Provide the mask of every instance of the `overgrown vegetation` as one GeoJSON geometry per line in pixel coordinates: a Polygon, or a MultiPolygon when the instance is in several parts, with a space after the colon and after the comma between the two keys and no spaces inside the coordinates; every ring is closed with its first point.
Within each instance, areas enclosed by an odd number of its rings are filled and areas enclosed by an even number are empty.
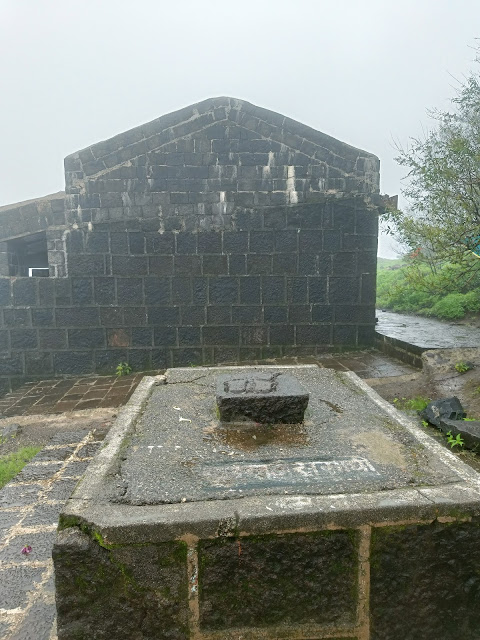
{"type": "MultiPolygon", "coordinates": [[[[419,313],[450,319],[460,318],[468,313],[480,311],[480,72],[471,72],[459,85],[450,111],[430,111],[435,127],[421,139],[411,139],[406,147],[398,147],[397,162],[407,170],[402,191],[409,205],[403,210],[391,209],[383,219],[384,230],[393,235],[405,250],[402,269],[385,271],[380,267],[378,287],[379,291],[378,301],[380,306],[394,310],[419,313]]],[[[476,64],[480,63],[480,48],[477,48],[476,64]]]]}
{"type": "Polygon", "coordinates": [[[429,277],[430,290],[425,289],[426,275],[422,286],[417,286],[413,277],[415,271],[426,269],[418,265],[412,266],[407,259],[402,261],[392,260],[392,267],[384,260],[379,264],[377,272],[377,307],[398,312],[414,313],[448,320],[462,318],[471,313],[478,313],[480,309],[480,275],[472,282],[462,277],[461,270],[453,265],[447,264],[440,268],[436,278],[429,277]]]}
{"type": "Polygon", "coordinates": [[[16,476],[29,461],[40,451],[41,447],[28,446],[23,448],[16,452],[1,456],[0,457],[0,488],[7,484],[12,478],[16,476]]]}

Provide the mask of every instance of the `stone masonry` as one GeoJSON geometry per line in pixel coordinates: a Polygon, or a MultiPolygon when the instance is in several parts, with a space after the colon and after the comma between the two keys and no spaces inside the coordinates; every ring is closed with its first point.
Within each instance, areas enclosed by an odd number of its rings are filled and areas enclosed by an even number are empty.
{"type": "Polygon", "coordinates": [[[65,158],[66,194],[0,209],[3,230],[0,252],[0,302],[0,381],[5,391],[27,379],[112,372],[119,361],[128,361],[135,370],[308,355],[350,347],[373,345],[375,322],[375,284],[378,214],[384,206],[378,193],[379,159],[281,115],[232,98],[215,98],[193,105],[78,152],[65,158]],[[43,238],[51,278],[11,277],[28,267],[29,253],[36,256],[43,238]]]}

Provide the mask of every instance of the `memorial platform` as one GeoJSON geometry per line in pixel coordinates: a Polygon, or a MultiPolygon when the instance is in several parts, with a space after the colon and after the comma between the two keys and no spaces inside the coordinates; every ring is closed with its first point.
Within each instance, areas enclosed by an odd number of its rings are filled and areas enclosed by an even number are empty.
{"type": "Polygon", "coordinates": [[[119,417],[63,512],[54,552],[59,640],[90,638],[231,640],[278,639],[451,640],[480,638],[480,477],[383,400],[354,374],[307,366],[239,367],[171,369],[164,377],[144,379],[119,417]],[[303,421],[295,423],[253,422],[244,412],[242,420],[221,420],[219,389],[246,402],[249,394],[273,415],[281,390],[302,402],[303,421]]]}

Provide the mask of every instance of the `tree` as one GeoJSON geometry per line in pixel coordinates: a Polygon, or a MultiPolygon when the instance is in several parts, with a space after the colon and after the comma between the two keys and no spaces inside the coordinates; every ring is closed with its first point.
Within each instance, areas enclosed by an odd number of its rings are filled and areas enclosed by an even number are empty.
{"type": "MultiPolygon", "coordinates": [[[[480,255],[480,73],[472,72],[460,85],[452,101],[454,108],[451,113],[435,110],[429,113],[436,120],[436,128],[422,139],[411,139],[408,148],[398,148],[399,155],[396,159],[399,164],[408,168],[405,187],[402,191],[409,203],[409,209],[403,212],[396,210],[387,214],[385,224],[386,230],[397,237],[410,257],[406,275],[407,281],[412,285],[432,293],[444,293],[450,291],[466,291],[474,284],[480,287],[480,260],[474,253],[480,255]]],[[[480,64],[480,48],[477,48],[476,64],[480,64]]]]}

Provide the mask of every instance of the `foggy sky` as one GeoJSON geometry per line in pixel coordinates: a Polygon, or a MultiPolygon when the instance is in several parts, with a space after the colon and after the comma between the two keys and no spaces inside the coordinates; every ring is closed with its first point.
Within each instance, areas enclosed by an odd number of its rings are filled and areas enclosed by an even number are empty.
{"type": "MultiPolygon", "coordinates": [[[[390,195],[400,193],[404,170],[394,163],[395,144],[404,145],[433,125],[426,114],[429,107],[450,108],[449,100],[455,93],[456,81],[473,69],[475,38],[480,36],[480,2],[476,0],[245,0],[233,1],[199,0],[0,0],[0,206],[64,189],[63,159],[66,155],[179,108],[213,96],[225,95],[240,98],[289,116],[348,143],[376,154],[381,160],[381,191],[390,195]]],[[[381,238],[379,255],[394,257],[389,239],[381,238]]]]}

